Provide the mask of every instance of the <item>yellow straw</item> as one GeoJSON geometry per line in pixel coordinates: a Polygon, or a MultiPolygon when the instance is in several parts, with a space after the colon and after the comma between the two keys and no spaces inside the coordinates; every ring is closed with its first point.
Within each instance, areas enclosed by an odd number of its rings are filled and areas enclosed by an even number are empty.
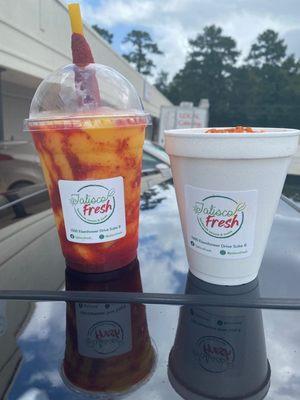
{"type": "Polygon", "coordinates": [[[80,10],[80,5],[77,3],[73,3],[68,5],[69,14],[70,18],[71,24],[72,33],[83,34],[83,25],[80,10]]]}

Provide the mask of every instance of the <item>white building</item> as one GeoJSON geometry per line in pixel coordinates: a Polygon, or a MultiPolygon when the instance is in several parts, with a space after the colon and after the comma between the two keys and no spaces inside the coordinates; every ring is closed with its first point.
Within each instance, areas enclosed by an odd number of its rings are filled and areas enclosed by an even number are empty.
{"type": "MultiPolygon", "coordinates": [[[[66,4],[60,0],[16,0],[12,1],[0,0],[0,67],[4,69],[2,75],[3,131],[0,127],[0,140],[17,140],[24,139],[23,129],[23,119],[27,117],[31,100],[37,86],[49,73],[61,66],[71,62],[71,50],[70,46],[71,32],[69,18],[66,4]]],[[[116,69],[121,73],[134,85],[143,101],[145,110],[158,119],[161,106],[172,105],[155,87],[146,82],[145,78],[141,75],[120,56],[89,26],[85,25],[85,35],[93,51],[95,62],[105,64],[116,69]]]]}

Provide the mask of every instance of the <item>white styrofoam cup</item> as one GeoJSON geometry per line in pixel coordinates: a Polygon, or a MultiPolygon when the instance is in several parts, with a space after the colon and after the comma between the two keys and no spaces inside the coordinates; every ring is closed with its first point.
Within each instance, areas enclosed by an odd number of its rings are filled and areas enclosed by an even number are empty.
{"type": "MultiPolygon", "coordinates": [[[[273,220],[292,155],[297,151],[299,131],[294,129],[268,128],[253,128],[254,133],[207,133],[208,128],[170,130],[165,132],[165,148],[170,157],[172,171],[190,271],[197,277],[211,283],[223,285],[238,285],[250,282],[257,276],[273,220]]],[[[223,130],[228,128],[218,128],[223,130]]]]}

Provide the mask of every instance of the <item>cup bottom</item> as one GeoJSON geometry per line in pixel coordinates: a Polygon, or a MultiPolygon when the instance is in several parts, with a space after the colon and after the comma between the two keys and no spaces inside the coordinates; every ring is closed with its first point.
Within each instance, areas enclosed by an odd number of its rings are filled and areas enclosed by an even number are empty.
{"type": "Polygon", "coordinates": [[[99,265],[90,264],[86,263],[79,263],[72,260],[66,258],[66,265],[69,269],[77,271],[82,273],[93,274],[105,273],[115,271],[125,267],[136,259],[137,255],[137,251],[135,248],[134,251],[127,253],[126,256],[113,262],[99,265]]]}
{"type": "Polygon", "coordinates": [[[241,285],[252,282],[257,276],[257,274],[253,274],[241,277],[223,277],[206,274],[195,269],[191,267],[190,268],[190,272],[196,277],[206,282],[213,284],[227,286],[234,286],[241,285]]]}
{"type": "Polygon", "coordinates": [[[175,377],[170,368],[170,365],[168,368],[168,377],[171,385],[176,392],[182,397],[186,400],[242,400],[240,399],[249,400],[260,400],[264,399],[268,392],[270,387],[270,383],[271,371],[269,361],[268,363],[268,371],[266,379],[261,387],[255,393],[247,394],[243,395],[243,397],[240,396],[236,397],[212,397],[208,395],[201,393],[197,393],[191,390],[186,386],[184,385],[175,377]]]}

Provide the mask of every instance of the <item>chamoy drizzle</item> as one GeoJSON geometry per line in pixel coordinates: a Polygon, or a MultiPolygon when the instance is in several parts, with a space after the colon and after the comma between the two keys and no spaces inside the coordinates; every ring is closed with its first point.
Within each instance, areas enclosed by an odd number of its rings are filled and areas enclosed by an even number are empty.
{"type": "Polygon", "coordinates": [[[207,130],[206,133],[254,133],[254,131],[251,127],[235,126],[237,127],[229,128],[212,128],[207,130]]]}

